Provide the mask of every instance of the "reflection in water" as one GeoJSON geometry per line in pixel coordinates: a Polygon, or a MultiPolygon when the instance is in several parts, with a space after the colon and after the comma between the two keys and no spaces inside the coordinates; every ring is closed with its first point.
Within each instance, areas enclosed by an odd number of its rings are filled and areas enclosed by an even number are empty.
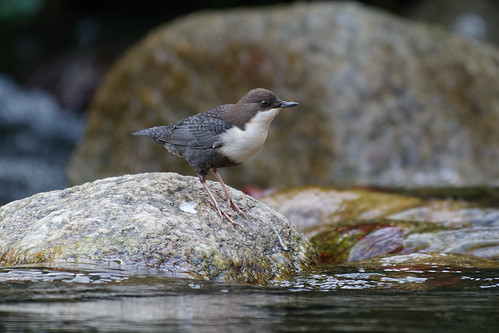
{"type": "Polygon", "coordinates": [[[499,323],[499,276],[498,271],[470,269],[466,271],[439,267],[422,267],[410,270],[389,268],[375,271],[344,267],[334,267],[302,274],[277,286],[267,287],[231,285],[188,279],[172,278],[159,273],[143,275],[115,270],[77,269],[57,269],[45,267],[0,268],[0,331],[79,331],[83,330],[116,331],[245,332],[274,331],[310,331],[427,332],[429,328],[439,331],[468,332],[472,327],[474,331],[491,332],[499,323]]]}

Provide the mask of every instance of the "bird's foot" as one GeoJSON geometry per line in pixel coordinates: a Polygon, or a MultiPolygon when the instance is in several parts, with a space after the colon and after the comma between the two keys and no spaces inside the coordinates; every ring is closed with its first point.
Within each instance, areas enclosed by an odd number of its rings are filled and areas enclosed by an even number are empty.
{"type": "Polygon", "coordinates": [[[222,219],[226,219],[228,221],[234,226],[238,226],[244,229],[245,229],[242,225],[236,222],[232,219],[232,215],[227,212],[219,207],[214,207],[218,214],[222,219]]]}
{"type": "Polygon", "coordinates": [[[238,223],[233,220],[230,214],[223,210],[220,210],[218,213],[221,217],[226,219],[228,221],[234,226],[236,227],[237,226],[243,228],[241,229],[245,229],[245,227],[238,223]]]}
{"type": "MultiPolygon", "coordinates": [[[[221,209],[220,205],[219,205],[215,199],[206,183],[206,179],[204,176],[200,175],[199,174],[199,178],[208,195],[211,206],[215,209],[218,214],[222,219],[226,219],[228,221],[234,226],[238,226],[244,229],[245,229],[243,226],[237,223],[232,219],[232,215],[221,209]]],[[[230,198],[227,191],[227,193],[226,197],[230,198]]]]}
{"type": "Polygon", "coordinates": [[[221,218],[226,220],[232,224],[234,226],[238,226],[244,229],[246,229],[242,225],[234,221],[231,214],[222,209],[214,200],[213,203],[210,199],[210,204],[213,208],[218,214],[221,218]]]}
{"type": "Polygon", "coordinates": [[[227,202],[239,215],[244,216],[245,216],[245,211],[246,213],[247,209],[238,205],[230,198],[227,201],[227,202]]]}
{"type": "Polygon", "coordinates": [[[227,196],[225,193],[218,191],[216,192],[218,195],[218,196],[227,203],[227,205],[231,206],[236,212],[242,216],[245,216],[245,211],[247,211],[247,209],[238,205],[233,201],[231,197],[227,196]]]}

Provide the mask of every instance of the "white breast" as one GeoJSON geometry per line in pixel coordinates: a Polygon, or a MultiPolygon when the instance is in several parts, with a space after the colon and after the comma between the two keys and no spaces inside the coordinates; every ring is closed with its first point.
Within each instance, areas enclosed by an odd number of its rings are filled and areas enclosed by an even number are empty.
{"type": "Polygon", "coordinates": [[[223,143],[220,152],[231,158],[235,163],[242,163],[252,158],[262,146],[266,140],[270,124],[280,111],[280,108],[275,108],[268,111],[257,113],[246,125],[244,131],[235,126],[221,136],[221,140],[223,143]]]}

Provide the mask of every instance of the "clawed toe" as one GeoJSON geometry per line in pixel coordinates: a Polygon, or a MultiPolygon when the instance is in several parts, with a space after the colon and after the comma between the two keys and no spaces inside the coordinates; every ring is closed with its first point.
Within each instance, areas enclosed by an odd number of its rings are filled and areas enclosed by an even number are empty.
{"type": "Polygon", "coordinates": [[[231,214],[219,207],[218,204],[214,204],[214,203],[210,201],[210,204],[213,208],[218,214],[222,219],[225,219],[235,226],[238,226],[244,229],[244,227],[240,224],[234,221],[231,214]]]}
{"type": "MultiPolygon", "coordinates": [[[[222,219],[225,219],[235,226],[238,226],[244,229],[244,227],[233,220],[232,215],[223,210],[216,201],[206,183],[206,181],[205,177],[201,176],[199,176],[199,178],[206,191],[207,191],[210,202],[211,205],[222,219]]],[[[232,202],[230,198],[228,199],[232,202]]]]}
{"type": "Polygon", "coordinates": [[[244,229],[246,229],[243,226],[233,220],[230,214],[223,210],[219,210],[218,213],[222,218],[224,218],[232,224],[232,225],[240,227],[244,229]]]}
{"type": "Polygon", "coordinates": [[[231,197],[227,196],[225,193],[218,191],[217,190],[217,195],[223,200],[239,214],[242,216],[245,216],[245,211],[247,211],[248,210],[238,205],[233,201],[231,197]]]}
{"type": "Polygon", "coordinates": [[[230,199],[227,201],[230,206],[238,213],[243,216],[245,216],[245,211],[247,211],[247,209],[237,205],[237,204],[234,203],[232,199],[230,199]]]}

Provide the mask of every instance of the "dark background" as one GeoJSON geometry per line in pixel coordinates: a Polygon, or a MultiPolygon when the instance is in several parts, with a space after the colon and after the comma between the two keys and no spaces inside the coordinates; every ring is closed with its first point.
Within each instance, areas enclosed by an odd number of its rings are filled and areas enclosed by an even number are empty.
{"type": "MultiPolygon", "coordinates": [[[[111,63],[131,44],[153,28],[180,16],[199,10],[268,5],[292,1],[250,0],[223,0],[203,1],[197,0],[175,1],[136,1],[28,0],[0,0],[0,37],[2,48],[0,55],[0,73],[7,74],[20,84],[40,88],[56,96],[63,108],[81,112],[85,109],[97,83],[111,63]]],[[[499,0],[365,0],[360,2],[366,5],[382,9],[403,17],[413,18],[436,24],[469,36],[494,43],[498,43],[498,34],[499,0]]]]}

